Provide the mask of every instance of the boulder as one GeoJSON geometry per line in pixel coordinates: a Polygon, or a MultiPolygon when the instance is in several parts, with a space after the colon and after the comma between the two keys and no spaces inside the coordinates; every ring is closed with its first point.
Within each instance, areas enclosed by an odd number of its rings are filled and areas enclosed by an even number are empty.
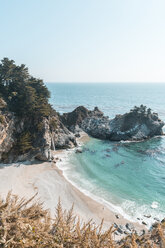
{"type": "Polygon", "coordinates": [[[82,148],[77,148],[76,151],[76,153],[82,153],[82,148]]]}
{"type": "Polygon", "coordinates": [[[126,223],[126,225],[125,225],[128,230],[131,231],[135,229],[134,225],[130,223],[126,223]]]}
{"type": "Polygon", "coordinates": [[[119,225],[117,229],[117,231],[121,234],[123,234],[125,230],[125,228],[121,225],[119,225]]]}

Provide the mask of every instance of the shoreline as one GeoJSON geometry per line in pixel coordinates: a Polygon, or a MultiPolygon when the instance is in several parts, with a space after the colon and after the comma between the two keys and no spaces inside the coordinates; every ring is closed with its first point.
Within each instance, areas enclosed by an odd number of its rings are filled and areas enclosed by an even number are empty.
{"type": "MultiPolygon", "coordinates": [[[[43,203],[44,208],[49,209],[53,217],[59,198],[60,198],[62,205],[63,209],[69,210],[74,203],[74,213],[79,216],[82,221],[87,222],[92,219],[92,223],[99,225],[104,218],[103,230],[105,230],[115,223],[120,226],[121,224],[123,227],[128,223],[133,224],[135,228],[138,232],[143,229],[147,232],[146,226],[129,220],[123,217],[122,215],[111,210],[104,204],[100,203],[88,195],[83,192],[65,177],[63,172],[60,168],[62,164],[66,162],[66,157],[68,157],[71,152],[75,151],[75,149],[71,150],[60,150],[54,151],[54,156],[59,158],[54,162],[46,162],[42,163],[38,162],[30,163],[27,162],[23,163],[9,165],[5,165],[0,171],[0,194],[3,198],[7,195],[8,191],[12,190],[12,194],[16,194],[21,197],[29,198],[33,196],[37,191],[38,193],[37,197],[33,200],[38,200],[43,203]],[[118,219],[116,215],[119,217],[118,219]]],[[[80,146],[85,142],[89,141],[89,137],[84,132],[78,140],[80,146]]],[[[119,239],[123,236],[118,233],[118,235],[116,234],[114,238],[119,239]]],[[[127,229],[124,230],[128,231],[127,229]]]]}
{"type": "MultiPolygon", "coordinates": [[[[141,231],[142,229],[146,231],[147,231],[147,227],[144,225],[124,217],[123,215],[116,210],[112,210],[113,207],[108,207],[107,204],[102,201],[97,201],[100,200],[93,197],[89,194],[85,192],[80,188],[76,185],[64,175],[64,172],[59,164],[64,162],[58,160],[57,164],[53,165],[62,178],[67,181],[67,182],[78,195],[80,199],[82,199],[86,204],[88,208],[94,217],[95,218],[92,219],[97,220],[96,223],[97,225],[101,223],[102,219],[104,219],[104,229],[108,229],[107,228],[115,223],[118,225],[122,225],[124,226],[128,223],[130,223],[134,225],[136,231],[141,231]]],[[[87,143],[90,138],[85,132],[78,140],[79,142],[79,146],[83,145],[86,141],[87,143]]],[[[59,150],[57,154],[61,156],[61,159],[66,159],[66,157],[64,156],[69,156],[70,153],[75,152],[76,149],[74,149],[70,151],[69,150],[67,155],[65,150],[59,150]]],[[[91,215],[88,216],[90,217],[85,221],[89,221],[89,218],[91,219],[91,215]]]]}
{"type": "MultiPolygon", "coordinates": [[[[141,224],[140,224],[137,222],[132,221],[125,218],[119,213],[112,210],[105,205],[101,202],[100,203],[89,195],[84,192],[70,181],[67,177],[65,177],[62,169],[61,169],[56,165],[54,165],[55,170],[56,170],[63,179],[63,180],[67,181],[67,182],[73,190],[78,196],[79,198],[83,200],[88,207],[88,211],[89,209],[95,217],[94,216],[95,221],[97,218],[98,220],[96,224],[100,224],[102,219],[104,219],[105,220],[104,225],[105,223],[105,228],[107,228],[111,225],[115,223],[119,225],[124,225],[127,223],[132,223],[135,227],[136,230],[146,229],[146,227],[141,224]],[[116,217],[117,215],[118,217],[118,218],[116,217]]],[[[89,217],[90,217],[91,220],[91,214],[89,217]]],[[[81,216],[80,216],[81,218],[83,217],[81,216]]],[[[89,219],[90,218],[86,219],[89,220],[89,219]]],[[[61,153],[63,152],[62,150],[61,153]]]]}

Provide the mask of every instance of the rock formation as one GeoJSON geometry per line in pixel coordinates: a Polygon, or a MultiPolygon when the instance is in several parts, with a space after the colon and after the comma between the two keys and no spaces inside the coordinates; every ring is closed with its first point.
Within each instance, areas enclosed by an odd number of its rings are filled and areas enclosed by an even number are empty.
{"type": "Polygon", "coordinates": [[[130,111],[130,112],[123,115],[119,115],[110,121],[110,134],[109,139],[112,140],[116,141],[125,140],[131,140],[136,141],[145,139],[150,138],[157,135],[161,135],[163,134],[162,127],[164,126],[164,122],[159,119],[157,114],[155,113],[151,113],[149,114],[141,112],[130,111]]]}
{"type": "Polygon", "coordinates": [[[24,118],[15,117],[13,113],[0,109],[0,161],[8,163],[28,160],[37,159],[44,161],[50,160],[52,156],[52,150],[57,149],[71,148],[77,145],[75,136],[61,123],[57,114],[48,118],[43,117],[40,123],[35,123],[35,119],[31,120],[24,118]],[[32,130],[33,137],[29,136],[28,130],[32,130]]]}
{"type": "Polygon", "coordinates": [[[43,117],[38,123],[38,119],[33,118],[29,119],[17,117],[13,113],[8,111],[4,102],[0,106],[0,161],[6,162],[21,161],[34,159],[38,159],[44,161],[52,159],[52,150],[59,149],[71,148],[77,145],[76,139],[79,135],[80,131],[84,131],[93,137],[114,141],[128,140],[135,141],[143,140],[163,133],[162,129],[164,122],[160,120],[156,113],[151,113],[150,109],[146,110],[146,107],[142,106],[138,108],[137,107],[130,111],[130,112],[123,115],[117,115],[114,119],[110,119],[107,117],[96,107],[91,111],[82,106],[78,107],[72,113],[66,113],[61,116],[54,111],[52,115],[48,117],[43,117]]]}
{"type": "Polygon", "coordinates": [[[164,127],[164,122],[160,120],[157,113],[151,113],[150,109],[147,110],[145,106],[141,105],[140,108],[136,107],[128,113],[122,115],[118,115],[113,119],[109,119],[109,117],[104,116],[102,112],[96,107],[92,112],[83,107],[79,107],[71,113],[65,114],[63,115],[61,120],[64,121],[64,124],[67,123],[67,127],[71,130],[75,132],[80,129],[81,129],[90,135],[97,138],[110,140],[113,141],[119,141],[124,140],[137,141],[146,139],[158,135],[162,135],[163,131],[162,130],[163,125],[164,127]]]}

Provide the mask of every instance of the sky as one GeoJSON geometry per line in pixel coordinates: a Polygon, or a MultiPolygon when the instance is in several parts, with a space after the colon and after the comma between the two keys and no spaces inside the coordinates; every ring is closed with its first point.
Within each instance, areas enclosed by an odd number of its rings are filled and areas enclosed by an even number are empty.
{"type": "Polygon", "coordinates": [[[0,0],[0,59],[6,57],[15,60],[16,64],[26,64],[33,76],[41,78],[46,82],[165,82],[165,0],[0,0]]]}

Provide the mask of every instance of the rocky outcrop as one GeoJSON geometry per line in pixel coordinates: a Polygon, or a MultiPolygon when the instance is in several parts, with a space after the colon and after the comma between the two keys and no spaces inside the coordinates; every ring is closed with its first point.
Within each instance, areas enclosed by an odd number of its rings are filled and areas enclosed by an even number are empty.
{"type": "Polygon", "coordinates": [[[118,115],[113,119],[109,119],[109,117],[104,116],[102,112],[96,107],[92,112],[83,107],[79,107],[71,113],[64,114],[65,119],[64,119],[67,124],[69,129],[73,131],[76,131],[81,128],[82,130],[86,132],[90,135],[97,138],[110,140],[113,141],[129,140],[133,141],[137,141],[145,139],[152,137],[156,135],[160,135],[163,133],[162,129],[164,122],[160,120],[156,113],[151,113],[150,109],[147,110],[145,106],[141,105],[139,108],[135,107],[136,108],[130,111],[130,112],[123,115],[118,115]],[[70,119],[71,121],[66,122],[70,119]]]}
{"type": "Polygon", "coordinates": [[[81,125],[82,121],[86,118],[88,117],[91,112],[92,111],[90,111],[86,108],[82,106],[77,107],[74,111],[73,111],[69,113],[65,113],[61,116],[60,117],[61,120],[63,124],[67,127],[72,130],[77,126],[81,125]]]}
{"type": "Polygon", "coordinates": [[[31,120],[24,118],[20,118],[16,117],[13,113],[4,110],[0,112],[0,161],[8,163],[36,159],[44,161],[50,160],[52,157],[52,151],[56,149],[72,148],[77,145],[75,136],[63,125],[59,119],[59,116],[56,114],[48,118],[44,118],[39,122],[34,118],[31,120]]]}
{"type": "Polygon", "coordinates": [[[164,122],[159,119],[157,114],[156,113],[152,113],[148,114],[147,113],[131,111],[131,112],[121,115],[116,116],[113,120],[110,121],[110,135],[109,139],[112,140],[116,141],[125,140],[134,140],[136,141],[145,139],[150,138],[157,135],[161,135],[163,134],[162,127],[164,126],[164,122]]]}
{"type": "Polygon", "coordinates": [[[42,125],[42,130],[38,133],[35,145],[35,147],[38,147],[38,151],[36,151],[35,158],[36,158],[43,161],[50,160],[52,157],[52,151],[58,149],[72,148],[73,147],[77,145],[75,136],[59,121],[58,116],[54,116],[47,118],[43,118],[42,125]],[[53,128],[52,123],[53,122],[55,126],[53,128]]]}
{"type": "Polygon", "coordinates": [[[96,115],[92,115],[83,120],[81,127],[83,130],[84,131],[93,137],[103,139],[109,139],[110,133],[110,122],[109,118],[104,116],[100,117],[94,116],[96,115]]]}
{"type": "Polygon", "coordinates": [[[2,112],[0,112],[0,161],[4,159],[3,155],[6,154],[8,154],[10,150],[11,150],[13,146],[16,141],[16,139],[14,133],[15,129],[15,125],[16,119],[12,113],[2,114],[2,112]]]}
{"type": "Polygon", "coordinates": [[[93,137],[114,141],[126,140],[137,141],[149,138],[163,133],[162,129],[164,122],[160,120],[156,113],[151,113],[150,109],[146,110],[143,104],[140,108],[136,108],[123,115],[118,115],[113,119],[109,119],[109,117],[104,116],[102,112],[96,107],[91,111],[82,106],[76,108],[73,112],[64,114],[61,116],[54,111],[52,115],[47,118],[45,117],[39,120],[34,118],[35,116],[30,119],[17,117],[6,109],[4,102],[0,106],[0,161],[7,162],[22,161],[27,160],[38,159],[44,161],[50,160],[53,154],[52,151],[56,149],[60,149],[71,148],[77,145],[76,141],[76,137],[78,137],[81,129],[93,137]]]}
{"type": "Polygon", "coordinates": [[[103,114],[96,106],[93,111],[91,111],[86,108],[82,106],[79,106],[73,111],[69,113],[65,113],[61,116],[60,117],[61,122],[72,132],[76,133],[80,131],[82,128],[82,123],[84,123],[84,121],[90,122],[92,119],[96,119],[96,120],[104,118],[103,114]]]}

